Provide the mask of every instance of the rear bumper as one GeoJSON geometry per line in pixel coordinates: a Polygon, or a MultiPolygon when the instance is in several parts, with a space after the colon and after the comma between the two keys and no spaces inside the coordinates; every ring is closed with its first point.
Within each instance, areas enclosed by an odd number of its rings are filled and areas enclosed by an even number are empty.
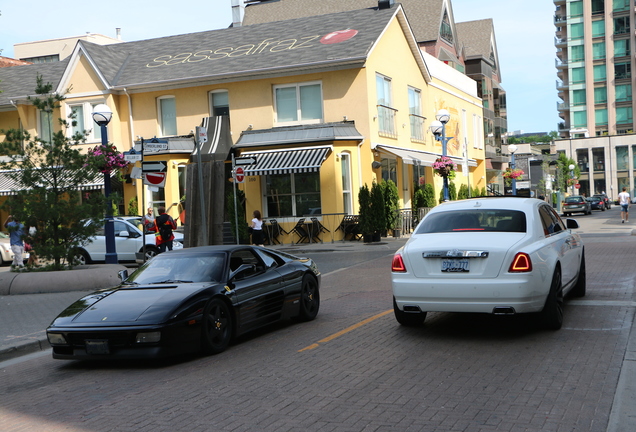
{"type": "Polygon", "coordinates": [[[412,306],[417,307],[424,312],[458,312],[491,313],[497,308],[513,308],[516,313],[528,313],[541,311],[545,303],[548,288],[544,288],[537,284],[531,275],[521,275],[500,280],[495,279],[452,281],[440,279],[420,279],[400,277],[394,275],[392,283],[394,297],[399,309],[404,311],[404,306],[412,306]]]}

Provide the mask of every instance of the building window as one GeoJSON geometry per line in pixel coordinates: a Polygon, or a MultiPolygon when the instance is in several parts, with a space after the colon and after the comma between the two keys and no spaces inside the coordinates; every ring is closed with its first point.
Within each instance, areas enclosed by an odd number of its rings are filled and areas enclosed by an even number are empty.
{"type": "Polygon", "coordinates": [[[596,43],[593,43],[592,52],[593,50],[593,58],[594,60],[603,59],[606,57],[606,47],[605,42],[600,42],[596,43]]]}
{"type": "Polygon", "coordinates": [[[43,56],[28,58],[20,59],[23,61],[25,61],[37,64],[42,63],[58,62],[60,59],[58,54],[54,54],[56,55],[51,55],[43,56]]]}
{"type": "Polygon", "coordinates": [[[578,45],[574,46],[571,46],[570,49],[571,53],[570,58],[572,62],[583,61],[584,61],[584,46],[582,45],[578,45]]]}
{"type": "Polygon", "coordinates": [[[631,63],[629,62],[624,62],[620,63],[616,63],[615,66],[615,79],[630,79],[631,77],[631,63]]]}
{"type": "Polygon", "coordinates": [[[629,9],[630,3],[631,0],[613,0],[613,12],[626,11],[630,10],[629,9]]]}
{"type": "Polygon", "coordinates": [[[629,16],[624,16],[622,17],[618,17],[614,18],[614,33],[615,35],[620,34],[625,34],[629,33],[629,29],[630,23],[629,16]]]}
{"type": "Polygon", "coordinates": [[[580,90],[573,90],[572,94],[573,102],[572,100],[573,105],[585,105],[586,103],[586,91],[587,90],[584,89],[580,90]]]}
{"type": "Polygon", "coordinates": [[[608,111],[605,107],[604,109],[596,109],[595,112],[595,124],[598,126],[607,126],[608,124],[608,111]]]}
{"type": "Polygon", "coordinates": [[[397,160],[393,158],[381,158],[381,164],[382,178],[384,181],[391,180],[397,185],[398,184],[397,179],[397,160]]]}
{"type": "Polygon", "coordinates": [[[177,135],[177,126],[176,103],[175,97],[171,96],[165,96],[158,99],[158,106],[160,125],[160,132],[162,136],[173,136],[177,135]]]}
{"type": "Polygon", "coordinates": [[[105,103],[103,101],[97,102],[85,102],[81,104],[72,104],[68,106],[68,112],[69,118],[72,114],[76,124],[68,130],[69,138],[78,133],[82,135],[86,134],[86,141],[91,142],[101,142],[101,127],[94,122],[92,118],[92,114],[96,105],[105,103]]]}
{"type": "Polygon", "coordinates": [[[594,38],[599,37],[603,37],[605,34],[605,20],[598,20],[592,22],[592,37],[594,38]]]}
{"type": "Polygon", "coordinates": [[[632,100],[632,85],[630,84],[626,84],[622,85],[617,85],[615,88],[615,93],[616,101],[619,102],[627,102],[632,100]]]}
{"type": "Polygon", "coordinates": [[[616,120],[618,124],[632,123],[633,121],[632,112],[632,108],[631,106],[629,107],[617,107],[616,110],[616,120]]]}
{"type": "Polygon", "coordinates": [[[392,107],[392,98],[391,79],[380,74],[376,74],[377,107],[378,111],[378,120],[379,134],[390,137],[397,137],[395,125],[395,115],[397,110],[392,107]]]}
{"type": "Polygon", "coordinates": [[[604,0],[592,0],[592,13],[593,15],[598,14],[604,14],[604,0]]]}
{"type": "Polygon", "coordinates": [[[619,57],[629,56],[630,54],[630,43],[629,39],[623,39],[621,40],[615,40],[614,43],[614,56],[619,57]]]}
{"type": "Polygon", "coordinates": [[[582,39],[584,36],[584,30],[583,23],[577,23],[575,24],[571,24],[570,27],[570,35],[571,39],[582,39]]]}
{"type": "Polygon", "coordinates": [[[597,82],[606,81],[606,66],[605,64],[601,64],[599,65],[595,65],[593,66],[593,70],[594,82],[597,82]]]}
{"type": "Polygon", "coordinates": [[[569,4],[569,15],[572,17],[578,17],[583,15],[583,2],[581,1],[574,1],[569,4]]]}
{"type": "Polygon", "coordinates": [[[44,111],[39,111],[39,126],[38,124],[39,138],[44,141],[52,145],[52,138],[53,126],[52,122],[53,116],[52,118],[52,113],[44,111]]]}
{"type": "Polygon", "coordinates": [[[596,87],[598,88],[594,88],[594,103],[597,104],[602,104],[607,103],[607,88],[605,87],[596,87]]]}
{"type": "Polygon", "coordinates": [[[409,110],[411,137],[412,140],[420,141],[424,141],[424,123],[425,117],[422,116],[421,101],[421,90],[410,87],[408,88],[409,110]]]}
{"type": "Polygon", "coordinates": [[[583,111],[574,111],[573,114],[573,126],[578,128],[587,126],[587,114],[585,110],[583,111]]]}
{"type": "Polygon", "coordinates": [[[353,213],[352,198],[352,189],[351,172],[350,155],[347,153],[341,153],[340,157],[341,163],[342,182],[343,204],[343,209],[344,213],[349,215],[353,213]]]}
{"type": "Polygon", "coordinates": [[[604,149],[602,148],[594,148],[592,149],[593,171],[597,172],[601,172],[605,170],[604,161],[604,149]]]}
{"type": "Polygon", "coordinates": [[[615,149],[616,155],[617,170],[629,170],[629,161],[628,146],[618,146],[615,149]]]}
{"type": "Polygon", "coordinates": [[[444,14],[442,22],[440,28],[440,37],[450,44],[452,45],[454,40],[453,37],[452,30],[449,17],[447,11],[444,11],[444,14]]]}
{"type": "Polygon", "coordinates": [[[229,96],[228,91],[222,90],[217,90],[210,92],[210,111],[212,116],[229,116],[229,96]]]}
{"type": "Polygon", "coordinates": [[[267,175],[265,177],[265,182],[267,205],[267,217],[299,217],[304,215],[321,213],[320,180],[319,172],[310,172],[312,173],[267,175]]]}
{"type": "Polygon", "coordinates": [[[578,83],[585,82],[585,68],[581,67],[577,68],[572,68],[571,79],[572,79],[572,83],[578,83]]]}
{"type": "Polygon", "coordinates": [[[318,123],[322,121],[323,114],[322,101],[322,91],[320,83],[312,82],[314,83],[308,83],[274,86],[276,118],[279,125],[318,123]]]}

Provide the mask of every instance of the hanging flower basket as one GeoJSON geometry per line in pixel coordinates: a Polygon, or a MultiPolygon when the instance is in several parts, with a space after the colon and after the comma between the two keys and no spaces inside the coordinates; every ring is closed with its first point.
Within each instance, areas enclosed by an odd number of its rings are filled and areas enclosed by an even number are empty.
{"type": "Polygon", "coordinates": [[[93,167],[97,170],[104,173],[109,173],[116,169],[126,167],[128,163],[125,159],[123,154],[118,151],[111,143],[107,145],[99,145],[92,149],[88,149],[87,160],[87,165],[93,167]]]}
{"type": "Polygon", "coordinates": [[[505,181],[506,185],[510,185],[512,182],[512,180],[516,180],[520,177],[524,175],[524,171],[520,169],[514,169],[507,168],[502,174],[503,177],[505,181]]]}
{"type": "Polygon", "coordinates": [[[450,158],[446,156],[441,157],[436,159],[436,160],[433,164],[433,168],[436,174],[442,177],[453,177],[456,169],[456,165],[450,158]]]}
{"type": "Polygon", "coordinates": [[[576,178],[571,178],[567,179],[567,184],[568,186],[572,186],[578,184],[578,179],[576,178]]]}

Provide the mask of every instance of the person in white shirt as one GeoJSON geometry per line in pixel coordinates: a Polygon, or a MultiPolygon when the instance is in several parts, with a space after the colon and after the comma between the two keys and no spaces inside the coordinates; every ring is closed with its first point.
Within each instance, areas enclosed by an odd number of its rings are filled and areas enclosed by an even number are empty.
{"type": "Polygon", "coordinates": [[[253,213],[253,218],[251,222],[252,234],[252,244],[260,246],[264,245],[263,223],[261,214],[259,210],[255,210],[253,213]]]}
{"type": "Polygon", "coordinates": [[[626,191],[627,189],[626,187],[622,187],[622,192],[618,194],[619,200],[619,205],[621,205],[621,213],[622,223],[628,222],[629,214],[630,198],[630,194],[626,191]]]}

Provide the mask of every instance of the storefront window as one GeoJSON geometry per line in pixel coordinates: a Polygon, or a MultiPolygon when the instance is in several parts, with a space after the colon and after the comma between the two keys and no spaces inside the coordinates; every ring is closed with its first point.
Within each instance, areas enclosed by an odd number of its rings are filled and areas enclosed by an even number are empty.
{"type": "Polygon", "coordinates": [[[312,214],[319,214],[322,212],[321,208],[320,185],[320,175],[317,171],[312,173],[306,173],[270,175],[265,176],[266,180],[267,212],[267,217],[299,217],[312,214]]]}
{"type": "Polygon", "coordinates": [[[397,159],[383,158],[381,160],[382,178],[384,181],[391,180],[397,185],[398,184],[397,179],[397,159]]]}
{"type": "Polygon", "coordinates": [[[593,171],[597,172],[601,171],[605,171],[604,160],[604,149],[602,148],[594,148],[593,150],[592,148],[593,164],[593,171]]]}

